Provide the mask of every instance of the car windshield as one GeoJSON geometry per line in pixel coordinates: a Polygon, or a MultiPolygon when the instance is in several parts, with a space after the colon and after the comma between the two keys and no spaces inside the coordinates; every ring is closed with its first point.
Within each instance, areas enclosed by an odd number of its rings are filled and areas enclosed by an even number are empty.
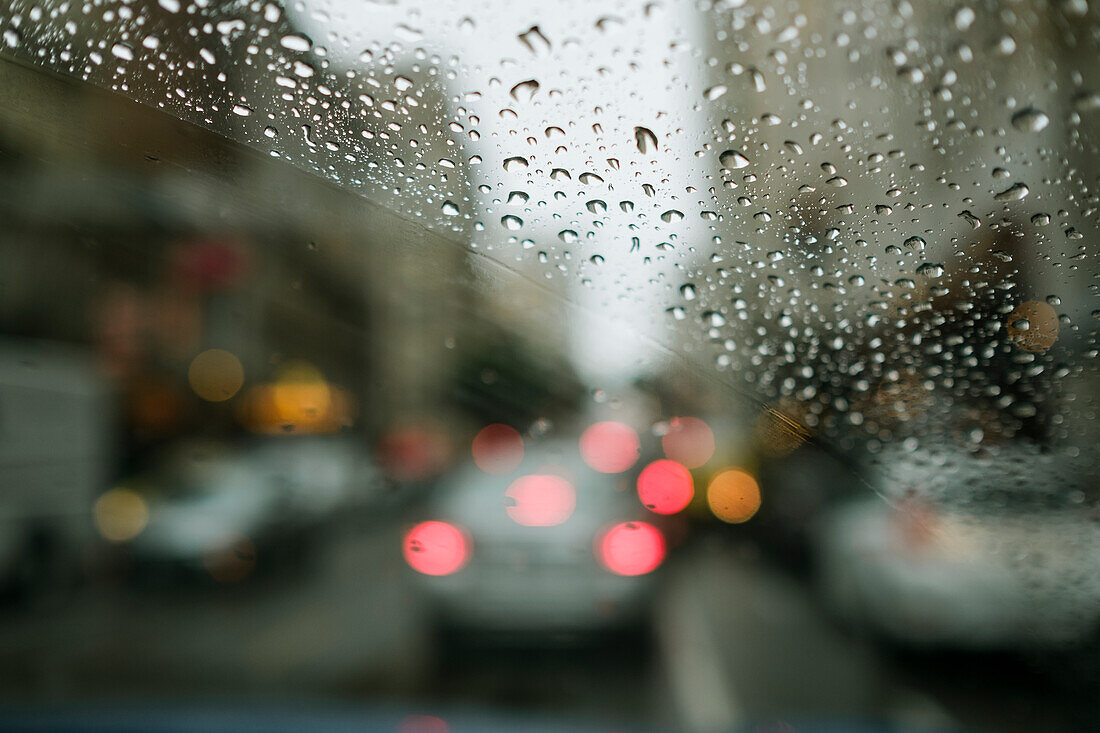
{"type": "Polygon", "coordinates": [[[596,730],[1091,730],[1100,728],[1100,421],[1100,269],[1100,3],[1095,0],[646,0],[478,0],[9,0],[0,10],[0,726],[66,729],[273,726],[283,711],[319,730],[348,724],[401,733],[592,726],[596,730]]]}

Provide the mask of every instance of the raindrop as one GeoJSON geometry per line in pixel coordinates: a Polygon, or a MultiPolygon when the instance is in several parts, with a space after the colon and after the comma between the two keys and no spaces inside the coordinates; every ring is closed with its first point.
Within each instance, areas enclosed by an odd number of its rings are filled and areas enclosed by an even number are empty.
{"type": "Polygon", "coordinates": [[[1050,120],[1047,114],[1032,107],[1028,107],[1018,112],[1012,116],[1012,125],[1018,130],[1022,132],[1039,132],[1048,126],[1050,120]]]}
{"type": "Polygon", "coordinates": [[[727,86],[719,84],[705,89],[703,93],[704,98],[708,101],[713,101],[725,95],[728,89],[727,86]]]}
{"type": "Polygon", "coordinates": [[[558,236],[560,240],[568,244],[573,244],[579,242],[579,237],[576,231],[569,229],[559,231],[558,236]]]}
{"type": "Polygon", "coordinates": [[[524,157],[518,156],[510,157],[504,160],[503,165],[504,170],[510,172],[517,171],[528,167],[528,162],[524,157]]]}
{"type": "Polygon", "coordinates": [[[926,246],[926,242],[921,236],[911,236],[904,241],[904,245],[910,249],[923,250],[926,246]]]}
{"type": "Polygon", "coordinates": [[[838,176],[834,176],[826,180],[826,183],[832,186],[837,187],[844,187],[848,185],[848,181],[844,177],[838,176]]]}
{"type": "Polygon", "coordinates": [[[117,43],[113,45],[111,50],[113,55],[118,58],[125,61],[131,61],[134,57],[134,51],[129,45],[122,43],[117,43]]]}
{"type": "Polygon", "coordinates": [[[232,112],[237,115],[244,117],[251,115],[252,109],[246,106],[238,104],[235,104],[232,108],[232,112]]]}
{"type": "Polygon", "coordinates": [[[680,294],[685,300],[692,301],[696,299],[696,287],[691,283],[686,283],[680,287],[680,294]]]}
{"type": "Polygon", "coordinates": [[[726,150],[720,154],[720,162],[723,167],[730,169],[741,169],[747,167],[750,163],[749,159],[740,152],[735,150],[726,150]]]}
{"type": "Polygon", "coordinates": [[[1074,98],[1074,107],[1079,112],[1088,112],[1100,109],[1100,93],[1087,91],[1079,94],[1074,98]]]}
{"type": "Polygon", "coordinates": [[[401,40],[410,42],[414,42],[421,39],[424,33],[421,30],[402,23],[394,27],[394,35],[401,40]]]}
{"type": "Polygon", "coordinates": [[[962,219],[968,223],[972,229],[978,229],[982,223],[979,217],[978,217],[968,210],[964,210],[958,214],[958,217],[962,219]]]}
{"type": "Polygon", "coordinates": [[[944,274],[944,266],[939,263],[926,262],[917,267],[916,273],[920,276],[928,278],[938,278],[944,274]]]}
{"type": "Polygon", "coordinates": [[[953,20],[956,28],[960,31],[967,31],[973,23],[976,17],[974,10],[966,6],[964,6],[955,11],[953,20]]]}
{"type": "Polygon", "coordinates": [[[681,221],[684,217],[683,213],[675,209],[671,209],[662,213],[660,216],[661,220],[667,223],[671,223],[681,221]]]}
{"type": "Polygon", "coordinates": [[[637,147],[639,151],[644,154],[658,151],[658,143],[655,134],[649,129],[645,127],[637,126],[634,129],[634,134],[637,147]]]}
{"type": "Polygon", "coordinates": [[[578,180],[582,183],[588,185],[588,184],[603,183],[604,179],[595,173],[589,172],[584,172],[579,175],[578,180]]]}
{"type": "Polygon", "coordinates": [[[607,209],[607,204],[603,201],[598,199],[594,199],[586,202],[586,207],[590,213],[597,215],[605,213],[607,209]]]}
{"type": "Polygon", "coordinates": [[[1009,188],[995,195],[995,200],[1000,201],[1014,201],[1021,200],[1027,196],[1030,192],[1029,187],[1025,184],[1021,183],[1017,183],[1009,188]]]}
{"type": "Polygon", "coordinates": [[[1046,213],[1038,213],[1033,215],[1030,220],[1032,224],[1039,226],[1046,226],[1050,224],[1051,220],[1051,216],[1046,213]]]}
{"type": "Polygon", "coordinates": [[[533,79],[529,79],[518,83],[511,88],[510,94],[517,102],[526,102],[531,100],[540,87],[539,82],[533,79]]]}
{"type": "Polygon", "coordinates": [[[526,203],[529,199],[528,193],[521,191],[513,191],[508,194],[507,203],[513,205],[520,205],[526,203]]]}
{"type": "Polygon", "coordinates": [[[523,221],[519,217],[512,215],[506,215],[501,217],[501,223],[506,229],[514,231],[523,227],[523,221]]]}
{"type": "Polygon", "coordinates": [[[538,55],[549,52],[551,48],[551,44],[549,40],[541,31],[538,25],[530,27],[528,30],[517,35],[518,40],[533,54],[538,55]]]}
{"type": "Polygon", "coordinates": [[[460,211],[456,204],[449,200],[443,202],[441,209],[443,213],[449,216],[454,216],[459,215],[460,211]]]}
{"type": "Polygon", "coordinates": [[[280,40],[280,45],[289,50],[299,52],[308,52],[312,47],[312,42],[305,36],[294,34],[290,34],[283,36],[280,40]]]}

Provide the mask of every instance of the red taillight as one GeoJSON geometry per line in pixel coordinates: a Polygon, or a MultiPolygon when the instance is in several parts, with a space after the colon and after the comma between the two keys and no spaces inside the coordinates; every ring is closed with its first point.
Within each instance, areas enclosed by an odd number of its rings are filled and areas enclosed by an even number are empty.
{"type": "Polygon", "coordinates": [[[406,533],[403,545],[403,552],[406,562],[415,570],[424,574],[436,576],[448,575],[462,568],[469,559],[471,544],[465,533],[453,525],[439,521],[426,521],[417,525],[406,533]]]}
{"type": "Polygon", "coordinates": [[[527,475],[519,478],[510,485],[505,493],[506,501],[512,502],[505,507],[509,517],[518,524],[531,527],[555,526],[565,522],[573,513],[576,503],[576,494],[572,485],[563,477],[552,475],[527,475]]]}
{"type": "Polygon", "coordinates": [[[601,473],[617,473],[625,471],[636,462],[640,454],[640,443],[637,433],[627,425],[616,422],[598,422],[586,429],[580,438],[579,447],[582,458],[589,467],[601,473]]]}
{"type": "Polygon", "coordinates": [[[646,574],[656,569],[664,559],[666,552],[665,541],[660,531],[649,523],[632,521],[616,524],[606,530],[597,538],[596,549],[597,557],[607,569],[619,575],[634,576],[646,574]]]}
{"type": "Polygon", "coordinates": [[[507,425],[499,424],[491,424],[482,429],[475,437],[472,444],[472,452],[475,463],[482,471],[494,475],[504,475],[512,472],[521,464],[524,456],[524,448],[523,439],[519,432],[507,425]]]}
{"type": "Polygon", "coordinates": [[[659,514],[674,514],[684,509],[690,502],[694,496],[693,480],[690,472],[682,465],[675,461],[662,459],[650,463],[640,474],[637,480],[637,492],[640,500],[647,509],[659,514]]]}

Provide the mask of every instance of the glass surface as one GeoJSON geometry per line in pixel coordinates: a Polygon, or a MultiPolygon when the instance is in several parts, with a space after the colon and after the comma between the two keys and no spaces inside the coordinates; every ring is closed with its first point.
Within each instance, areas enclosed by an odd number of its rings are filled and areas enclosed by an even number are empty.
{"type": "Polygon", "coordinates": [[[519,728],[625,730],[1090,730],[1100,725],[1100,477],[1097,464],[1100,167],[1100,10],[1096,1],[873,2],[380,0],[13,2],[0,9],[0,697],[0,725],[140,727],[270,725],[274,710],[321,730],[346,724],[406,733],[519,728]]]}

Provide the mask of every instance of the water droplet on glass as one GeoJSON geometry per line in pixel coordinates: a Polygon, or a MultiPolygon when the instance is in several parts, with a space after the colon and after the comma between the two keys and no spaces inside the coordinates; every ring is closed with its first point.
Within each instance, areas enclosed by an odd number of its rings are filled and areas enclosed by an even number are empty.
{"type": "Polygon", "coordinates": [[[517,35],[518,40],[533,54],[538,55],[549,52],[551,48],[551,44],[549,40],[541,31],[538,25],[530,27],[528,30],[517,35]]]}
{"type": "Polygon", "coordinates": [[[1100,109],[1100,93],[1088,91],[1078,94],[1074,99],[1074,108],[1079,112],[1089,112],[1100,109]]]}
{"type": "Polygon", "coordinates": [[[459,215],[460,211],[456,204],[449,200],[443,202],[441,209],[443,213],[449,216],[454,216],[459,215]]]}
{"type": "Polygon", "coordinates": [[[725,95],[728,89],[727,86],[719,84],[710,87],[704,90],[703,95],[707,101],[713,101],[725,95]]]}
{"type": "Polygon", "coordinates": [[[232,108],[232,112],[239,116],[246,117],[252,114],[252,109],[246,106],[239,104],[235,104],[232,108]]]}
{"type": "Polygon", "coordinates": [[[1018,130],[1022,132],[1039,132],[1048,126],[1050,120],[1047,114],[1032,107],[1028,107],[1018,112],[1012,116],[1012,125],[1018,130]]]}
{"type": "Polygon", "coordinates": [[[525,203],[529,200],[528,194],[522,191],[513,191],[508,194],[507,203],[511,205],[521,205],[525,203]]]}
{"type": "Polygon", "coordinates": [[[134,51],[129,45],[122,43],[117,43],[113,45],[111,50],[113,55],[118,58],[125,61],[131,61],[134,57],[134,51]]]}
{"type": "Polygon", "coordinates": [[[974,10],[968,7],[964,6],[956,10],[953,19],[955,27],[960,31],[967,31],[973,23],[976,17],[974,10]]]}
{"type": "Polygon", "coordinates": [[[674,209],[663,212],[660,216],[661,220],[667,223],[677,222],[682,220],[684,216],[682,212],[674,209]]]}
{"type": "Polygon", "coordinates": [[[972,229],[978,229],[981,225],[981,219],[968,210],[964,210],[958,214],[958,217],[962,219],[968,223],[972,229]]]}
{"type": "Polygon", "coordinates": [[[606,212],[607,206],[604,201],[598,199],[594,199],[586,202],[586,207],[590,213],[598,215],[606,212]]]}
{"type": "Polygon", "coordinates": [[[730,169],[741,169],[747,167],[750,163],[749,159],[740,152],[735,150],[726,150],[720,154],[720,164],[724,167],[730,169]]]}
{"type": "Polygon", "coordinates": [[[503,167],[505,171],[512,172],[524,169],[528,167],[528,162],[524,157],[518,156],[510,157],[504,160],[503,167]]]}
{"type": "Polygon", "coordinates": [[[1030,193],[1030,188],[1025,184],[1021,183],[1017,183],[1009,188],[995,195],[995,200],[1000,201],[1015,201],[1023,199],[1030,193]]]}
{"type": "Polygon", "coordinates": [[[926,246],[926,242],[922,237],[913,235],[904,241],[904,245],[910,249],[923,250],[926,246]]]}
{"type": "Polygon", "coordinates": [[[501,217],[501,223],[506,229],[515,231],[523,227],[523,221],[519,217],[512,215],[506,215],[501,217]]]}
{"type": "Polygon", "coordinates": [[[420,40],[423,36],[423,32],[419,29],[403,23],[394,26],[394,35],[401,40],[409,42],[414,42],[420,40]]]}
{"type": "Polygon", "coordinates": [[[559,231],[558,236],[560,240],[568,244],[573,244],[579,242],[579,237],[576,231],[569,229],[559,231]]]}
{"type": "Polygon", "coordinates": [[[1050,224],[1051,220],[1051,216],[1046,213],[1038,213],[1033,215],[1030,220],[1032,224],[1039,226],[1046,226],[1050,224]]]}
{"type": "Polygon", "coordinates": [[[637,125],[634,129],[635,140],[639,152],[645,154],[658,151],[658,144],[656,136],[650,129],[637,125]]]}
{"type": "Polygon", "coordinates": [[[692,301],[696,299],[696,287],[691,283],[685,283],[680,288],[680,294],[685,300],[692,301]]]}
{"type": "Polygon", "coordinates": [[[512,98],[519,102],[526,102],[533,98],[533,97],[540,87],[539,82],[533,79],[529,79],[518,83],[513,86],[510,91],[512,98]]]}
{"type": "Polygon", "coordinates": [[[306,36],[295,34],[290,34],[283,36],[280,40],[280,45],[289,50],[299,52],[308,52],[312,47],[312,43],[306,36]]]}
{"type": "Polygon", "coordinates": [[[926,262],[922,264],[916,269],[916,273],[922,277],[931,278],[937,278],[943,275],[944,271],[944,266],[939,263],[926,262]]]}

